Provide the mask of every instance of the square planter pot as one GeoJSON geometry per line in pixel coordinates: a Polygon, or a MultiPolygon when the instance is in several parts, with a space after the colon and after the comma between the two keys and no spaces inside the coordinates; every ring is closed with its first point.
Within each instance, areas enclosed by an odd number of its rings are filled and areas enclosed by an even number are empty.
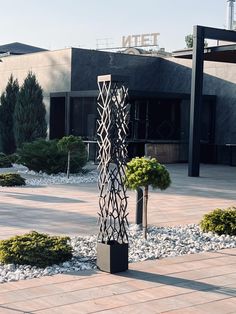
{"type": "Polygon", "coordinates": [[[107,243],[108,244],[98,242],[97,245],[97,267],[101,270],[105,272],[114,273],[125,271],[128,269],[128,243],[121,244],[115,241],[111,241],[107,243]]]}

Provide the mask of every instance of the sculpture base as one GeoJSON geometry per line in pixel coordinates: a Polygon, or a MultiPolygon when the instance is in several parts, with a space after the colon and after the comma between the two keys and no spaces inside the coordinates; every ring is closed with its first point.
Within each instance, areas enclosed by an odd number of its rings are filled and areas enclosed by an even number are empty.
{"type": "Polygon", "coordinates": [[[125,271],[128,269],[128,243],[121,244],[115,241],[111,241],[107,243],[108,244],[98,242],[97,245],[97,267],[102,271],[112,273],[116,273],[120,272],[125,271]]]}

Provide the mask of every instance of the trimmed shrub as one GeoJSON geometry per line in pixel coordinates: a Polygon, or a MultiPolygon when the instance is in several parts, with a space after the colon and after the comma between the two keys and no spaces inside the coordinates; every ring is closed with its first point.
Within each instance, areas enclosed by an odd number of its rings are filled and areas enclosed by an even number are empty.
{"type": "MultiPolygon", "coordinates": [[[[56,140],[51,140],[47,141],[42,139],[35,141],[31,143],[24,143],[21,149],[18,150],[18,155],[19,153],[21,163],[30,169],[37,172],[42,171],[48,174],[55,174],[61,172],[66,172],[67,166],[67,153],[58,149],[57,145],[58,141],[56,140]]],[[[78,150],[71,152],[70,172],[75,173],[80,172],[82,168],[86,163],[87,159],[87,155],[85,145],[82,143],[78,150]]]]}
{"type": "Polygon", "coordinates": [[[203,232],[208,232],[210,231],[218,234],[219,235],[225,234],[230,235],[236,235],[236,207],[230,207],[226,209],[216,209],[209,213],[204,215],[204,216],[200,223],[200,226],[203,232]]]}
{"type": "Polygon", "coordinates": [[[25,265],[30,265],[40,267],[46,267],[54,264],[58,264],[66,261],[72,258],[72,248],[69,243],[68,245],[69,237],[52,236],[34,231],[20,236],[14,236],[9,239],[0,241],[0,262],[7,264],[11,263],[16,264],[25,265]]]}
{"type": "Polygon", "coordinates": [[[127,163],[126,174],[126,184],[128,188],[132,189],[136,189],[139,187],[146,187],[151,185],[153,189],[158,188],[161,190],[165,190],[170,186],[171,182],[170,176],[167,170],[164,165],[160,164],[154,157],[150,159],[145,157],[134,157],[131,161],[127,163]]]}
{"type": "Polygon", "coordinates": [[[4,174],[0,174],[0,186],[20,186],[25,185],[25,179],[20,176],[19,174],[11,173],[6,173],[4,174]]]}
{"type": "Polygon", "coordinates": [[[11,161],[9,159],[4,153],[0,153],[0,168],[7,168],[12,167],[11,161]]]}
{"type": "Polygon", "coordinates": [[[144,188],[143,209],[143,228],[144,232],[143,232],[145,240],[147,237],[147,214],[148,192],[149,186],[152,186],[153,189],[157,188],[161,190],[165,190],[170,186],[171,182],[170,176],[168,171],[164,165],[160,164],[156,158],[136,157],[131,160],[131,161],[127,163],[126,171],[126,175],[125,182],[127,187],[131,189],[136,189],[142,187],[144,188]]]}

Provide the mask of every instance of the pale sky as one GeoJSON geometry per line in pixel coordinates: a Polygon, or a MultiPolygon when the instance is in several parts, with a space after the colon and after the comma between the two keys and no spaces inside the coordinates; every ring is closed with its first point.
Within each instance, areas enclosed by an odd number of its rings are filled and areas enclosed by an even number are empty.
{"type": "Polygon", "coordinates": [[[181,49],[185,47],[185,43],[184,39],[187,34],[192,33],[192,26],[197,24],[200,25],[221,28],[225,28],[226,20],[226,0],[39,0],[0,0],[0,45],[15,42],[20,42],[52,50],[68,47],[76,47],[96,49],[97,39],[107,38],[109,44],[116,46],[121,46],[121,40],[123,35],[153,33],[160,33],[158,40],[159,48],[164,47],[167,51],[171,51],[181,49]]]}

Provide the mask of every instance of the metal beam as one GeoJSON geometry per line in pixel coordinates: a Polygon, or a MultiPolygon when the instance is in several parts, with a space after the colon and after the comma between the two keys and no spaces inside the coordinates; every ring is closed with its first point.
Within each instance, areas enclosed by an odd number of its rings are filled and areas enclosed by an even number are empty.
{"type": "Polygon", "coordinates": [[[227,41],[232,42],[236,42],[236,32],[232,30],[227,30],[223,29],[213,28],[201,26],[196,26],[196,27],[204,29],[204,33],[205,38],[209,39],[227,41]]]}

